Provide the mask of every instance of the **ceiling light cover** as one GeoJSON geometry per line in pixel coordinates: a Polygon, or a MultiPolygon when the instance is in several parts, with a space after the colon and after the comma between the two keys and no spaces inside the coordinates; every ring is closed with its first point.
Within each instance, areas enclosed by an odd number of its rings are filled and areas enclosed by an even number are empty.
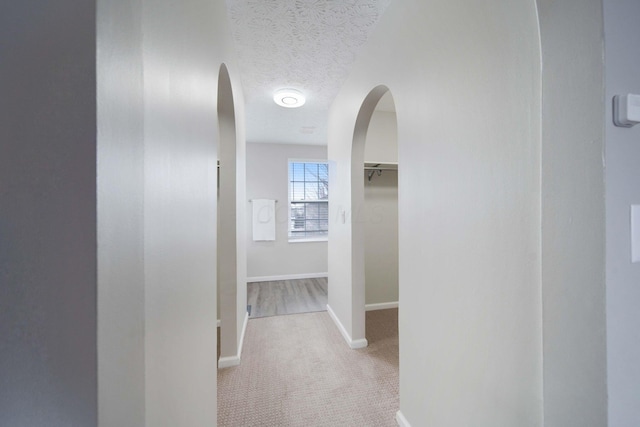
{"type": "Polygon", "coordinates": [[[299,91],[295,89],[280,89],[274,93],[274,99],[275,103],[283,107],[288,108],[294,108],[301,107],[305,102],[305,98],[303,94],[299,91]]]}

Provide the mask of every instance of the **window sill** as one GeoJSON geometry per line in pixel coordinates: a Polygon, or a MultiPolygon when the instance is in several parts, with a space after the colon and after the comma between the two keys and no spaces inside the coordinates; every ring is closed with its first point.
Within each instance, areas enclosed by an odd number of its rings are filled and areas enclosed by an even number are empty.
{"type": "Polygon", "coordinates": [[[329,241],[327,236],[323,236],[321,237],[311,237],[293,238],[289,237],[288,242],[289,243],[298,243],[319,242],[325,242],[329,241]]]}

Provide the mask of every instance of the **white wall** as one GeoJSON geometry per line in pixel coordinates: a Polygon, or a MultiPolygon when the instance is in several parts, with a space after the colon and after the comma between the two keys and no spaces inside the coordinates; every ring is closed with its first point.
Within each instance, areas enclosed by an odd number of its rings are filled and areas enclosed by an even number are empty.
{"type": "MultiPolygon", "coordinates": [[[[247,153],[244,101],[242,88],[238,79],[239,73],[236,68],[232,66],[231,71],[233,77],[232,84],[234,92],[234,102],[237,114],[236,115],[236,236],[237,240],[236,247],[237,253],[236,257],[237,279],[237,286],[235,307],[236,315],[236,338],[238,345],[242,346],[243,330],[245,324],[244,320],[247,315],[247,244],[246,239],[247,233],[246,222],[247,214],[245,209],[247,197],[246,157],[247,153]]],[[[227,45],[228,57],[232,59],[232,47],[230,43],[227,45]]]]}
{"type": "MultiPolygon", "coordinates": [[[[398,163],[397,129],[397,124],[396,113],[392,112],[375,110],[372,115],[367,134],[364,150],[366,162],[385,162],[398,163]]],[[[392,96],[389,91],[383,98],[392,96]]]]}
{"type": "MultiPolygon", "coordinates": [[[[411,425],[539,426],[542,422],[542,368],[539,210],[540,192],[540,60],[535,3],[493,1],[488,4],[446,0],[426,3],[415,1],[391,3],[330,111],[328,158],[337,165],[336,180],[350,182],[351,142],[360,105],[368,92],[381,83],[389,87],[394,97],[398,121],[399,173],[400,383],[400,410],[411,425]]],[[[354,340],[362,338],[363,319],[354,315],[358,289],[351,289],[351,267],[344,262],[361,242],[350,242],[351,224],[336,221],[329,245],[329,304],[354,340]]],[[[347,187],[331,194],[333,209],[348,207],[353,193],[347,187]]]]}
{"type": "Polygon", "coordinates": [[[542,82],[541,219],[543,323],[544,397],[545,426],[602,426],[607,424],[606,362],[604,268],[605,251],[604,178],[604,136],[602,6],[601,0],[555,2],[551,0],[539,1],[539,11],[543,73],[542,82]]]}
{"type": "Polygon", "coordinates": [[[608,369],[609,427],[628,427],[640,425],[640,335],[640,264],[631,264],[630,259],[630,204],[640,204],[640,125],[630,129],[615,127],[612,122],[612,99],[615,94],[640,93],[640,57],[637,53],[637,47],[640,43],[640,31],[638,25],[640,18],[640,3],[633,0],[606,0],[604,4],[604,13],[606,76],[605,104],[606,142],[607,275],[607,361],[608,369]]]}
{"type": "Polygon", "coordinates": [[[363,220],[365,220],[365,305],[398,302],[398,181],[397,172],[389,171],[383,171],[381,176],[373,176],[371,181],[365,179],[363,220]]]}
{"type": "Polygon", "coordinates": [[[91,426],[97,424],[96,285],[97,278],[96,253],[96,37],[95,3],[63,0],[54,2],[0,2],[0,186],[0,426],[91,426]]]}
{"type": "Polygon", "coordinates": [[[226,18],[224,1],[189,0],[177,3],[167,0],[143,3],[145,125],[145,313],[145,334],[146,421],[148,426],[192,426],[215,425],[216,421],[216,354],[216,225],[217,97],[219,68],[225,57],[226,18]]]}
{"type": "MultiPolygon", "coordinates": [[[[172,2],[160,0],[144,3],[133,0],[127,2],[100,2],[98,12],[99,177],[98,181],[99,309],[99,425],[199,426],[216,422],[216,359],[216,166],[218,138],[218,74],[221,63],[230,59],[224,2],[186,1],[176,8],[172,2]]],[[[238,127],[243,128],[242,106],[240,101],[238,127]]]]}
{"type": "Polygon", "coordinates": [[[236,329],[237,314],[234,308],[238,290],[237,271],[236,200],[236,127],[232,87],[228,75],[228,71],[224,65],[220,70],[218,88],[218,125],[220,138],[218,142],[218,160],[219,164],[217,190],[217,265],[218,317],[221,321],[220,336],[220,358],[237,356],[238,348],[236,329]]]}
{"type": "MultiPolygon", "coordinates": [[[[368,177],[369,171],[365,171],[364,188],[364,208],[360,217],[365,223],[365,304],[389,303],[398,301],[398,174],[394,171],[383,171],[381,175],[374,174],[370,181],[368,177]]],[[[392,112],[374,111],[367,132],[364,150],[365,162],[398,162],[396,114],[392,112]]]]}
{"type": "MultiPolygon", "coordinates": [[[[333,179],[348,182],[351,176],[351,142],[360,105],[371,89],[385,83],[393,93],[398,119],[399,164],[400,342],[400,411],[411,425],[564,426],[605,426],[607,415],[604,300],[604,220],[602,10],[599,0],[493,2],[475,5],[463,0],[430,2],[406,1],[391,4],[330,111],[328,158],[334,164],[333,179]]],[[[365,322],[358,312],[359,279],[348,262],[363,241],[351,240],[355,228],[351,222],[334,221],[329,246],[329,304],[353,340],[361,339],[365,322]]],[[[348,209],[358,189],[345,187],[330,194],[333,210],[348,209]]]]}
{"type": "Polygon", "coordinates": [[[327,274],[327,241],[288,243],[288,159],[309,160],[326,160],[326,146],[280,144],[248,143],[247,148],[247,183],[246,216],[247,272],[248,280],[276,276],[327,274]],[[276,199],[276,240],[272,242],[260,241],[256,242],[252,240],[251,207],[249,200],[258,198],[276,199]]]}
{"type": "MultiPolygon", "coordinates": [[[[0,425],[164,425],[199,426],[216,424],[216,294],[216,204],[217,86],[219,65],[232,59],[224,2],[192,0],[175,4],[165,0],[109,2],[79,3],[62,1],[36,7],[28,2],[2,5],[1,19],[3,71],[2,86],[2,196],[0,228],[3,244],[0,253],[0,330],[2,338],[0,425]]],[[[241,90],[238,94],[238,186],[244,186],[244,119],[241,90]]],[[[244,212],[240,214],[238,274],[244,278],[244,212]]],[[[232,85],[240,88],[233,72],[232,85]]],[[[238,300],[247,300],[240,291],[238,300]]]]}
{"type": "Polygon", "coordinates": [[[100,0],[97,5],[97,82],[98,132],[97,156],[98,256],[98,422],[99,426],[145,425],[144,272],[144,136],[142,58],[142,1],[116,2],[100,0]]]}
{"type": "MultiPolygon", "coordinates": [[[[246,257],[244,200],[246,196],[245,151],[245,142],[242,116],[235,116],[235,109],[242,111],[243,96],[238,85],[234,86],[228,75],[229,71],[225,65],[221,69],[218,90],[218,119],[220,140],[218,147],[218,158],[220,162],[218,189],[218,220],[217,224],[218,274],[218,318],[220,322],[220,360],[219,367],[237,365],[240,361],[243,330],[247,318],[246,301],[246,257]]],[[[231,74],[235,70],[231,66],[231,74]]]]}

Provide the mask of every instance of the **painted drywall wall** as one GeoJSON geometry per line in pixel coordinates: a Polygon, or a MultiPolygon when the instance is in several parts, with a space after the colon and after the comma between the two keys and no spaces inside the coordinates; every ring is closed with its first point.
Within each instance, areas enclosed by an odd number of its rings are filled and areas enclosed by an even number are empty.
{"type": "MultiPolygon", "coordinates": [[[[334,164],[334,180],[350,178],[349,145],[360,104],[370,90],[382,82],[391,88],[397,106],[399,135],[400,301],[400,373],[401,413],[411,424],[538,425],[605,425],[607,412],[604,320],[604,237],[602,5],[599,1],[541,1],[472,7],[464,2],[432,2],[428,8],[415,2],[391,5],[330,112],[329,159],[334,164]]],[[[333,283],[328,302],[353,340],[362,337],[364,318],[358,311],[360,290],[356,272],[340,260],[350,259],[360,241],[350,241],[354,229],[350,221],[336,221],[329,245],[329,280],[333,283]]],[[[356,187],[332,193],[331,202],[340,219],[349,207],[356,187]]]]}
{"type": "Polygon", "coordinates": [[[306,275],[319,273],[327,274],[327,241],[288,243],[288,159],[307,160],[326,160],[326,146],[283,144],[247,143],[247,163],[246,178],[247,198],[245,202],[246,221],[247,273],[248,279],[278,276],[306,275]],[[250,199],[278,199],[276,206],[276,240],[272,242],[261,241],[257,242],[252,240],[251,206],[250,199]]]}
{"type": "MultiPolygon", "coordinates": [[[[235,304],[230,304],[229,308],[223,306],[221,315],[224,316],[224,311],[233,307],[235,311],[235,324],[236,340],[238,351],[237,357],[240,358],[242,349],[244,333],[248,321],[247,302],[247,248],[246,237],[247,233],[246,224],[247,215],[245,210],[247,197],[246,154],[246,132],[244,106],[244,97],[238,76],[240,75],[233,62],[228,63],[234,100],[236,135],[236,192],[235,205],[236,219],[235,223],[236,233],[236,270],[237,283],[235,304]]],[[[229,61],[233,61],[233,46],[230,42],[231,38],[227,36],[226,55],[229,61]]]]}
{"type": "Polygon", "coordinates": [[[98,426],[145,425],[144,272],[144,135],[142,61],[142,2],[137,0],[122,2],[99,0],[97,4],[97,104],[98,130],[97,156],[98,262],[98,426]]]}
{"type": "MultiPolygon", "coordinates": [[[[231,48],[227,42],[226,10],[223,1],[190,0],[177,3],[166,0],[143,3],[145,127],[145,192],[144,196],[145,246],[145,334],[146,422],[148,426],[192,426],[215,425],[216,421],[216,310],[216,198],[217,186],[216,169],[218,130],[217,126],[218,72],[231,48]]],[[[236,126],[242,127],[241,117],[243,111],[236,110],[236,126]]],[[[230,71],[232,85],[237,83],[230,71]]]]}
{"type": "MultiPolygon", "coordinates": [[[[238,156],[238,148],[244,147],[244,142],[237,141],[239,132],[236,125],[234,93],[227,67],[223,65],[220,71],[218,89],[218,123],[220,139],[218,149],[218,158],[220,166],[218,170],[218,220],[217,224],[218,236],[217,241],[218,255],[218,310],[220,322],[220,354],[221,360],[227,359],[226,364],[239,364],[242,329],[247,314],[246,305],[246,282],[244,274],[239,274],[239,258],[246,258],[246,253],[237,246],[244,241],[244,234],[241,233],[244,222],[238,227],[237,207],[245,205],[238,202],[238,178],[244,187],[244,178],[240,176],[239,170],[244,171],[244,156],[238,156]]],[[[238,94],[237,98],[240,103],[243,97],[238,94]]],[[[244,201],[244,190],[239,198],[244,201]]]]}
{"type": "MultiPolygon", "coordinates": [[[[215,228],[216,89],[219,64],[232,56],[223,2],[189,1],[176,8],[169,2],[159,1],[144,3],[135,0],[115,4],[101,1],[82,5],[65,1],[36,8],[28,3],[2,5],[3,48],[2,149],[1,232],[3,239],[0,261],[2,276],[2,391],[0,423],[10,425],[215,425],[215,339],[215,228]]],[[[244,127],[241,105],[237,110],[240,128],[244,127]]],[[[246,265],[239,247],[239,271],[246,265]]],[[[244,232],[241,228],[239,245],[244,245],[244,232]]]]}
{"type": "Polygon", "coordinates": [[[96,42],[95,3],[62,0],[34,5],[33,2],[1,2],[0,7],[0,93],[0,254],[0,426],[89,426],[97,424],[96,287],[96,42]]]}
{"type": "MultiPolygon", "coordinates": [[[[237,285],[235,306],[236,320],[236,341],[238,345],[238,357],[240,357],[243,343],[244,331],[248,322],[247,303],[247,246],[246,237],[247,233],[246,222],[247,214],[245,209],[247,198],[247,178],[246,173],[247,153],[244,99],[241,85],[238,79],[239,71],[230,63],[231,80],[234,96],[234,104],[236,112],[236,198],[236,251],[237,285]]],[[[233,49],[231,43],[227,43],[227,58],[233,59],[233,49]]]]}
{"type": "Polygon", "coordinates": [[[219,318],[221,322],[220,332],[220,357],[237,357],[238,347],[236,328],[237,315],[234,308],[238,289],[237,274],[236,203],[236,128],[233,95],[233,90],[226,66],[222,66],[220,72],[218,80],[218,125],[220,137],[218,143],[218,163],[219,161],[217,192],[218,196],[217,217],[217,277],[219,318]],[[227,308],[222,312],[221,307],[227,308]]]}
{"type": "MultiPolygon", "coordinates": [[[[364,190],[364,206],[362,218],[365,222],[365,305],[398,302],[398,176],[396,171],[383,171],[380,175],[374,174],[369,181],[368,177],[369,171],[365,171],[364,190]]],[[[365,162],[397,163],[397,133],[396,114],[392,112],[374,111],[367,132],[364,150],[365,162]]]]}
{"type": "MultiPolygon", "coordinates": [[[[216,374],[215,322],[216,316],[216,150],[218,143],[218,73],[221,63],[232,58],[223,2],[182,2],[179,12],[168,2],[158,1],[144,4],[131,0],[127,3],[100,2],[98,9],[99,178],[98,182],[99,296],[99,420],[101,425],[190,425],[216,424],[215,389],[216,374]]],[[[242,129],[243,111],[239,101],[237,126],[242,129]]],[[[229,305],[235,322],[235,301],[229,305]]],[[[243,141],[244,135],[241,129],[236,136],[243,141]]],[[[238,299],[247,300],[241,289],[238,299]]],[[[232,77],[232,86],[239,83],[232,77]]]]}
{"type": "Polygon", "coordinates": [[[541,195],[542,294],[543,300],[544,426],[604,426],[607,422],[604,262],[605,256],[604,167],[603,162],[604,138],[602,4],[600,0],[558,2],[544,0],[538,2],[543,66],[542,106],[541,195]]]}
{"type": "MultiPolygon", "coordinates": [[[[397,163],[398,159],[396,113],[392,112],[375,110],[372,115],[367,133],[365,145],[365,161],[370,162],[386,162],[397,163]]],[[[385,97],[393,96],[389,91],[385,97]]],[[[391,103],[394,101],[386,101],[386,103],[391,103]]]]}
{"type": "MultiPolygon", "coordinates": [[[[540,50],[535,2],[492,2],[480,4],[451,0],[425,3],[417,1],[394,2],[388,8],[330,111],[328,156],[335,169],[335,181],[351,182],[351,142],[360,105],[372,88],[384,83],[393,93],[398,118],[400,298],[400,410],[411,425],[541,426],[542,422],[542,352],[540,264],[540,50]]],[[[351,241],[352,221],[341,222],[341,210],[348,211],[354,191],[347,187],[331,193],[332,232],[329,244],[329,304],[353,339],[362,339],[365,317],[356,312],[358,294],[365,290],[351,287],[353,274],[348,261],[359,242],[351,241]]]]}
{"type": "Polygon", "coordinates": [[[606,297],[607,303],[607,321],[608,425],[612,427],[630,427],[640,425],[640,343],[640,264],[632,264],[630,254],[630,204],[640,204],[640,125],[629,129],[616,127],[612,123],[612,97],[617,94],[640,93],[640,57],[637,53],[637,47],[640,43],[640,32],[638,25],[640,18],[640,3],[632,0],[606,0],[604,4],[604,12],[606,89],[605,93],[606,155],[606,184],[607,240],[606,251],[607,267],[606,271],[607,283],[606,297]]]}
{"type": "Polygon", "coordinates": [[[370,182],[365,178],[364,201],[365,239],[365,305],[398,302],[398,181],[397,172],[383,171],[381,176],[374,175],[370,182]]]}

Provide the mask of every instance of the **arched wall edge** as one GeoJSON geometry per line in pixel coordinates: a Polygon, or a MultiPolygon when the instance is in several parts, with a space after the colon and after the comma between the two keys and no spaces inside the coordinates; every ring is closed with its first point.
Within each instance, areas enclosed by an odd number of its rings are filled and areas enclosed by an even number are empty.
{"type": "Polygon", "coordinates": [[[367,346],[365,326],[365,259],[364,242],[365,236],[364,213],[364,179],[362,171],[364,160],[366,136],[373,113],[380,99],[390,90],[386,85],[380,84],[372,89],[363,100],[355,122],[351,152],[351,177],[350,181],[351,191],[351,218],[352,222],[351,235],[352,251],[351,255],[352,275],[351,281],[352,291],[352,339],[362,346],[367,346]]]}
{"type": "Polygon", "coordinates": [[[541,90],[541,235],[541,289],[542,305],[543,409],[545,426],[594,426],[607,425],[608,411],[606,355],[605,272],[604,131],[605,110],[604,97],[604,39],[603,0],[555,2],[551,0],[536,0],[540,44],[542,77],[541,90]],[[583,393],[576,390],[589,390],[583,393]]]}
{"type": "Polygon", "coordinates": [[[218,318],[220,322],[220,357],[219,364],[230,363],[237,354],[238,340],[236,330],[237,314],[234,309],[237,292],[237,271],[235,222],[236,206],[235,201],[236,179],[235,171],[236,141],[235,105],[232,85],[226,64],[222,63],[219,68],[218,78],[217,109],[218,139],[217,152],[218,156],[217,211],[217,281],[219,300],[217,305],[219,309],[218,318]]]}
{"type": "Polygon", "coordinates": [[[221,202],[223,206],[218,210],[224,222],[220,229],[222,244],[225,248],[224,255],[219,250],[218,259],[225,258],[222,263],[226,266],[218,268],[225,270],[225,277],[222,283],[219,321],[221,329],[221,356],[219,362],[219,368],[238,365],[240,361],[244,334],[247,325],[248,315],[246,309],[246,260],[245,223],[246,165],[246,146],[244,134],[244,117],[242,89],[239,80],[235,79],[234,67],[232,63],[221,63],[221,81],[224,91],[218,101],[225,100],[227,106],[219,104],[222,117],[232,117],[232,122],[227,123],[226,132],[221,127],[220,174],[232,186],[226,189],[223,182],[221,186],[221,202]]]}
{"type": "MultiPolygon", "coordinates": [[[[535,175],[540,141],[539,134],[540,70],[539,45],[532,34],[535,3],[499,4],[491,11],[457,1],[433,3],[429,6],[391,4],[330,112],[329,159],[337,165],[336,178],[351,180],[353,170],[363,168],[350,145],[348,161],[346,145],[352,143],[362,101],[370,91],[372,80],[388,83],[398,107],[399,161],[403,162],[403,184],[408,176],[424,185],[434,183],[418,196],[404,199],[408,204],[402,216],[415,227],[419,219],[432,214],[437,215],[427,232],[422,226],[400,232],[401,255],[409,255],[410,260],[400,264],[401,280],[410,280],[409,307],[400,318],[400,336],[410,336],[400,354],[400,393],[404,418],[415,425],[443,423],[448,416],[463,421],[465,415],[448,406],[452,401],[440,400],[440,408],[426,410],[424,399],[434,402],[442,397],[424,378],[435,376],[456,381],[462,378],[454,369],[445,374],[424,364],[425,357],[449,367],[454,359],[439,344],[458,351],[467,344],[462,340],[450,340],[436,329],[446,330],[449,338],[477,326],[464,314],[453,317],[458,301],[467,303],[470,311],[481,310],[484,305],[465,300],[464,294],[454,294],[458,285],[465,289],[473,282],[463,268],[453,267],[461,252],[470,256],[465,262],[468,272],[476,268],[488,276],[492,273],[487,265],[503,265],[502,256],[514,258],[519,267],[505,269],[505,274],[532,273],[530,290],[510,295],[503,302],[484,308],[508,319],[511,313],[504,308],[514,302],[528,311],[518,325],[526,337],[526,345],[513,346],[504,344],[522,340],[508,328],[495,326],[494,334],[481,333],[475,337],[479,346],[496,360],[517,361],[528,370],[509,379],[508,387],[517,393],[535,397],[519,399],[514,405],[531,421],[539,420],[541,415],[540,358],[541,336],[537,334],[541,319],[537,300],[528,298],[539,289],[534,266],[512,255],[511,248],[537,255],[535,233],[540,231],[534,205],[539,204],[535,175]],[[484,221],[479,229],[469,226],[461,215],[474,195],[468,188],[477,184],[488,197],[479,204],[498,219],[506,214],[485,200],[493,199],[511,208],[510,199],[484,182],[473,180],[473,173],[486,173],[485,166],[496,161],[495,175],[479,176],[484,179],[500,176],[526,184],[530,196],[516,198],[518,211],[527,212],[528,243],[522,245],[512,235],[496,240],[492,235],[494,228],[490,221],[484,221]],[[432,244],[429,234],[460,232],[461,227],[480,239],[481,250],[464,247],[464,235],[453,235],[442,252],[432,244]],[[428,313],[419,301],[429,294],[425,285],[432,279],[440,288],[428,306],[437,314],[428,313]],[[526,182],[505,160],[509,156],[527,168],[526,182]],[[429,42],[438,36],[437,31],[452,31],[445,46],[429,42]],[[510,17],[506,20],[492,21],[494,31],[484,31],[487,15],[510,17]],[[504,65],[518,67],[528,79],[515,78],[504,65]],[[443,197],[443,204],[419,200],[423,195],[443,197]],[[504,119],[505,109],[513,106],[510,112],[521,128],[504,119]],[[519,35],[512,40],[523,45],[519,50],[501,32],[519,35]],[[419,276],[430,267],[436,267],[435,273],[419,276]],[[436,322],[438,313],[444,314],[443,323],[436,322]],[[473,37],[466,33],[477,26],[473,37]],[[453,187],[448,195],[445,191],[450,183],[453,187]],[[454,25],[460,32],[453,32],[449,24],[454,25]],[[522,146],[514,149],[513,140],[522,146]],[[513,149],[508,155],[502,148],[513,149]],[[497,351],[496,344],[507,352],[497,351]],[[504,353],[514,357],[505,360],[504,353]]],[[[356,306],[354,285],[355,267],[344,263],[346,256],[352,260],[356,257],[353,236],[358,234],[354,220],[342,224],[337,220],[330,241],[330,304],[346,303],[351,309],[340,306],[340,319],[355,341],[358,336],[358,320],[352,308],[356,306]]],[[[464,403],[496,424],[508,425],[518,415],[508,410],[491,411],[477,400],[464,403]]],[[[340,202],[352,210],[356,196],[351,187],[337,191],[332,210],[341,209],[340,202]]],[[[502,280],[499,284],[481,283],[489,293],[511,288],[511,280],[502,280]]],[[[481,370],[482,363],[470,357],[465,367],[471,374],[481,370]]],[[[401,191],[416,191],[415,183],[401,191]]],[[[509,183],[500,190],[513,191],[509,183]]],[[[487,317],[481,321],[489,326],[487,317]]]]}

